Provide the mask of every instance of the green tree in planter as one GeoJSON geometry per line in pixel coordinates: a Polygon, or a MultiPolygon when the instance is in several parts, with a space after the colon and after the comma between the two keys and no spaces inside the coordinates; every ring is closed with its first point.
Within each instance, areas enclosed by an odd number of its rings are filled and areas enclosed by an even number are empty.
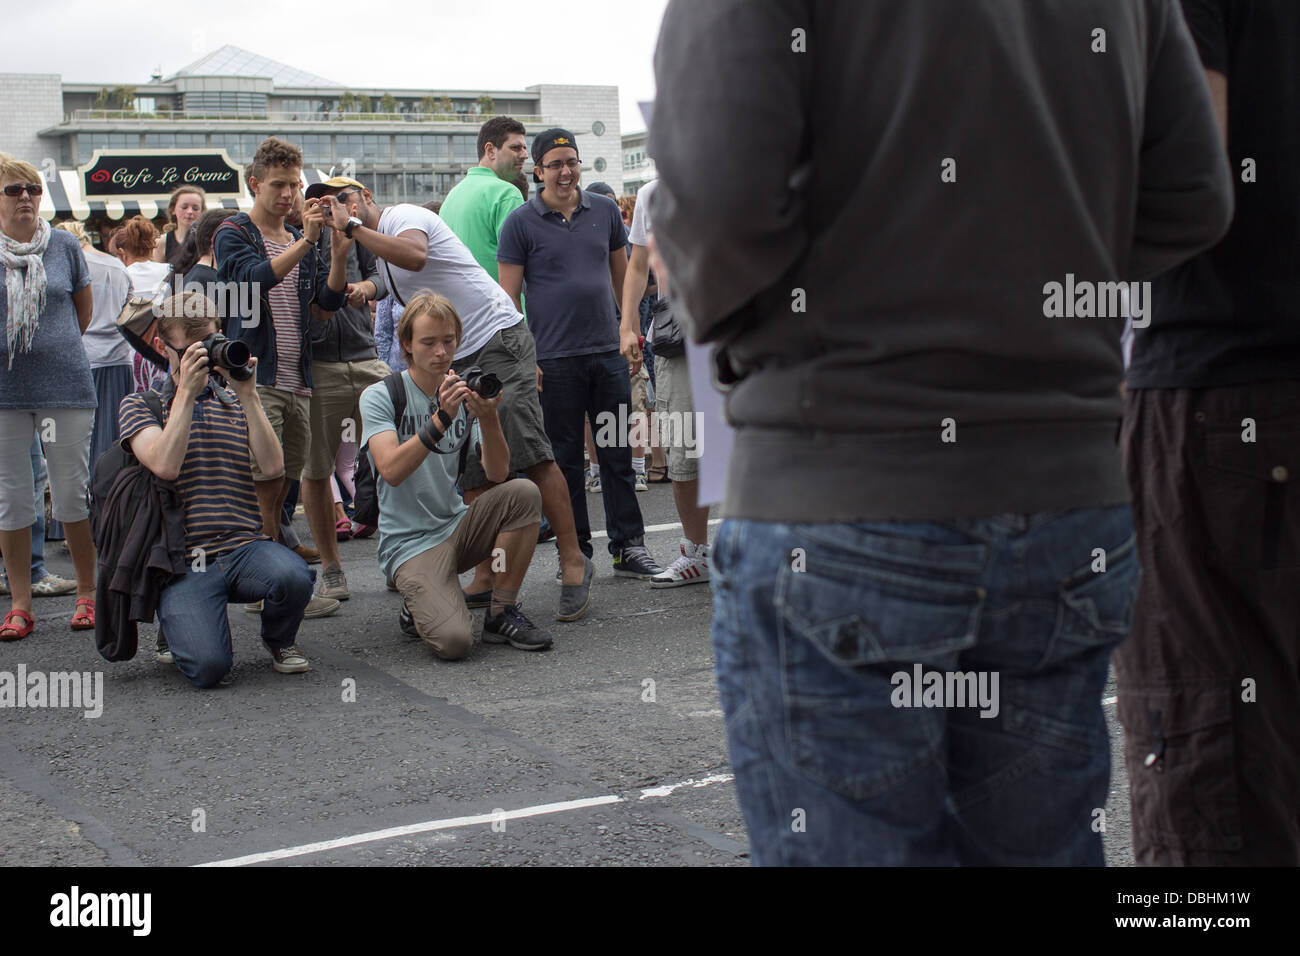
{"type": "Polygon", "coordinates": [[[439,103],[438,99],[429,94],[421,98],[417,106],[417,112],[421,114],[421,121],[428,121],[432,116],[438,112],[439,103]]]}
{"type": "Polygon", "coordinates": [[[380,100],[379,108],[381,113],[387,114],[393,119],[398,113],[399,109],[398,102],[394,96],[390,93],[385,93],[380,100]]]}
{"type": "Polygon", "coordinates": [[[488,116],[494,114],[495,110],[494,102],[491,96],[486,94],[481,94],[476,100],[477,110],[480,115],[488,116]]]}
{"type": "Polygon", "coordinates": [[[439,114],[440,119],[456,119],[455,107],[449,97],[444,96],[438,98],[435,112],[439,114]]]}

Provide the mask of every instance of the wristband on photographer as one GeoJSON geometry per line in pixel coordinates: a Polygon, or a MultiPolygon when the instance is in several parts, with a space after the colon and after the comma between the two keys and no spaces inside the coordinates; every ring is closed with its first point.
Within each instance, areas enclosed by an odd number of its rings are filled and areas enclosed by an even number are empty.
{"type": "Polygon", "coordinates": [[[430,416],[416,432],[422,444],[431,452],[437,453],[436,443],[443,437],[446,428],[436,429],[434,425],[434,418],[430,416]]]}

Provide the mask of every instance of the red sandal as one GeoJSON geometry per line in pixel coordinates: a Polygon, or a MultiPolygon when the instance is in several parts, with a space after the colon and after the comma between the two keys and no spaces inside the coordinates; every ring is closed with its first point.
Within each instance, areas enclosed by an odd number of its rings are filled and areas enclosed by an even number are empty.
{"type": "Polygon", "coordinates": [[[93,630],[95,626],[95,602],[91,599],[77,599],[76,604],[76,610],[70,624],[72,630],[93,630]]]}
{"type": "Polygon", "coordinates": [[[31,634],[34,629],[34,619],[30,613],[21,609],[14,608],[6,614],[0,627],[0,640],[5,641],[19,640],[31,634]],[[13,618],[24,618],[27,623],[21,627],[12,621],[13,618]]]}

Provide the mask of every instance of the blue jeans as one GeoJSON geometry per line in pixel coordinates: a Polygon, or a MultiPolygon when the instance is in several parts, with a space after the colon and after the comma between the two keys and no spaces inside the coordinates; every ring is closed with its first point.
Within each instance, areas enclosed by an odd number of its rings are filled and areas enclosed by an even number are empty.
{"type": "Polygon", "coordinates": [[[738,797],[748,826],[753,861],[761,865],[1103,865],[1100,835],[1094,828],[1109,794],[1110,748],[1101,700],[1111,653],[1128,633],[1139,572],[1129,506],[929,522],[790,524],[732,520],[724,521],[712,550],[716,667],[738,797]],[[934,678],[956,690],[960,673],[984,680],[983,693],[926,695],[934,678]]]}
{"type": "Polygon", "coordinates": [[[292,646],[312,593],[313,578],[304,560],[281,544],[263,540],[247,543],[226,554],[208,558],[205,571],[190,571],[162,591],[159,612],[159,623],[178,668],[196,686],[205,688],[215,686],[233,665],[232,645],[226,603],[264,601],[261,617],[262,641],[274,648],[292,646]]]}
{"type": "Polygon", "coordinates": [[[612,446],[599,440],[601,412],[611,414],[617,424],[621,405],[623,421],[631,414],[630,382],[627,362],[617,351],[538,361],[543,373],[543,389],[540,395],[545,429],[557,463],[567,483],[580,547],[589,558],[593,553],[583,470],[584,418],[590,417],[602,479],[602,493],[611,554],[617,554],[625,547],[643,544],[644,526],[637,499],[631,460],[631,446],[615,428],[618,439],[612,446]]]}

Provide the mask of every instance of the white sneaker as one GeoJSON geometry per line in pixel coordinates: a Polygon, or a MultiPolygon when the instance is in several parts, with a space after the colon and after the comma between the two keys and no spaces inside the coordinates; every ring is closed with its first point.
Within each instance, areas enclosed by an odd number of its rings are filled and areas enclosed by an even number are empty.
{"type": "Polygon", "coordinates": [[[707,544],[698,546],[683,537],[680,541],[680,556],[671,563],[662,573],[651,578],[650,583],[652,588],[668,588],[708,582],[710,577],[708,560],[709,548],[707,544]]]}
{"type": "Polygon", "coordinates": [[[643,472],[635,473],[635,492],[648,492],[648,486],[647,475],[643,472]]]}

